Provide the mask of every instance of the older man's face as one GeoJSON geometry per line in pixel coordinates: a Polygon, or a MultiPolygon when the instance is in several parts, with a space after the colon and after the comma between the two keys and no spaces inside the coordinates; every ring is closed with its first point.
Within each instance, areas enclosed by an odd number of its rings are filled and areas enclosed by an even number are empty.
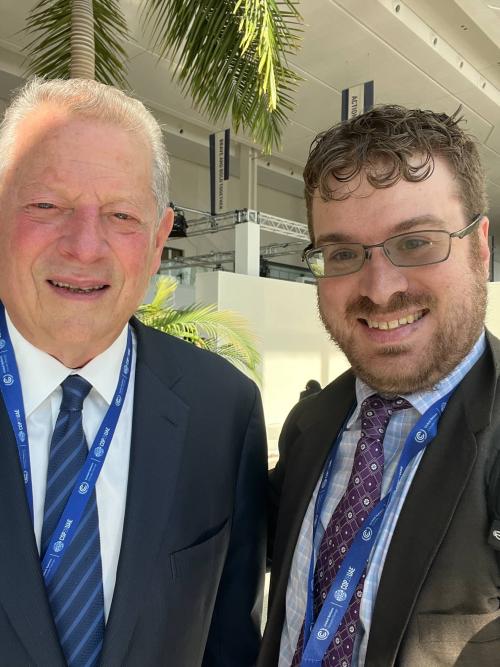
{"type": "MultiPolygon", "coordinates": [[[[379,247],[374,249],[371,257],[357,273],[320,280],[318,286],[319,307],[325,327],[347,356],[356,374],[380,392],[402,394],[430,388],[447,374],[463,359],[479,336],[484,323],[489,255],[487,238],[488,222],[484,217],[478,226],[479,236],[476,252],[472,253],[471,238],[453,239],[449,258],[442,263],[405,268],[394,266],[379,247]]],[[[312,211],[316,246],[333,241],[377,244],[394,235],[410,231],[417,236],[421,230],[435,229],[453,232],[466,226],[471,221],[465,218],[455,182],[446,164],[437,157],[432,177],[414,184],[402,180],[390,188],[374,190],[363,175],[355,192],[345,200],[324,202],[320,198],[314,199],[312,211]]]]}
{"type": "Polygon", "coordinates": [[[72,367],[81,366],[107,348],[116,338],[142,299],[150,278],[158,269],[162,248],[172,224],[171,210],[156,227],[156,203],[152,192],[151,153],[145,140],[109,123],[70,116],[51,107],[45,107],[31,114],[21,125],[9,164],[1,180],[0,201],[0,296],[15,326],[31,343],[72,367]]]}

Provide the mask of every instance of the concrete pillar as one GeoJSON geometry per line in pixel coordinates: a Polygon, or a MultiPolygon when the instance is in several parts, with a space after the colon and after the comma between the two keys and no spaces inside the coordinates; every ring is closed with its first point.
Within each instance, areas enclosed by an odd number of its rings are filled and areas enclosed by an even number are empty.
{"type": "Polygon", "coordinates": [[[240,145],[240,200],[237,208],[245,208],[258,210],[257,199],[257,164],[258,152],[253,148],[244,145],[240,145]]]}
{"type": "Polygon", "coordinates": [[[255,222],[244,222],[235,225],[235,273],[237,273],[254,276],[259,276],[260,262],[260,226],[255,222]]]}

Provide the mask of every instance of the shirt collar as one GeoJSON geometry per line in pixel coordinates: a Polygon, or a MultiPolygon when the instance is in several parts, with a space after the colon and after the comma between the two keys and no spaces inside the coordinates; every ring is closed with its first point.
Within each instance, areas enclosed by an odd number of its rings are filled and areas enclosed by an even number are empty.
{"type": "MultiPolygon", "coordinates": [[[[440,380],[432,389],[408,394],[402,395],[420,415],[424,414],[433,404],[443,397],[457,386],[482,355],[486,348],[486,341],[485,332],[483,331],[470,351],[458,365],[445,377],[440,380]]],[[[358,378],[356,378],[356,393],[357,405],[348,423],[348,427],[352,426],[359,416],[360,406],[365,399],[378,392],[358,378]]]]}
{"type": "Polygon", "coordinates": [[[93,387],[109,405],[113,398],[127,341],[127,327],[126,325],[116,340],[106,350],[79,369],[73,369],[69,368],[47,353],[37,348],[24,338],[14,325],[6,311],[6,320],[15,355],[21,382],[26,417],[39,407],[42,402],[56,390],[65,378],[71,374],[78,374],[91,383],[93,387]]]}

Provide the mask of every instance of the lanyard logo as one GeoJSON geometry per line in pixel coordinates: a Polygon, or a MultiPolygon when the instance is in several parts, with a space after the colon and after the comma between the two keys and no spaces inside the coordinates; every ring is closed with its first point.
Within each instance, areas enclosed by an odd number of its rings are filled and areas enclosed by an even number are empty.
{"type": "Polygon", "coordinates": [[[339,589],[335,591],[334,596],[336,601],[340,602],[345,601],[345,600],[347,597],[347,595],[345,591],[341,589],[339,589]]]}

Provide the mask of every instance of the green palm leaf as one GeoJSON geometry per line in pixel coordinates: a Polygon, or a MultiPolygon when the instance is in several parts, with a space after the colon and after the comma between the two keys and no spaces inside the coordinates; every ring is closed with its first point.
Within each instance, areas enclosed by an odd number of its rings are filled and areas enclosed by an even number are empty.
{"type": "MultiPolygon", "coordinates": [[[[287,58],[299,50],[303,23],[297,8],[299,0],[142,0],[142,17],[144,25],[150,28],[153,43],[161,57],[168,55],[178,62],[174,74],[185,94],[190,95],[195,106],[214,123],[223,121],[230,115],[234,129],[244,128],[268,152],[279,146],[283,130],[294,107],[293,96],[300,78],[288,65],[287,58]]],[[[71,54],[72,0],[40,0],[29,13],[25,29],[31,40],[24,50],[28,64],[26,73],[51,78],[68,78],[70,74],[71,54]]],[[[129,38],[127,26],[118,0],[89,0],[92,4],[94,17],[95,79],[108,84],[126,87],[126,53],[123,45],[129,38]]]]}
{"type": "MultiPolygon", "coordinates": [[[[71,34],[72,4],[71,0],[41,0],[31,10],[27,19],[25,31],[33,38],[25,48],[28,75],[36,75],[51,78],[69,78],[71,58],[71,34]]],[[[93,0],[95,51],[95,78],[104,83],[121,87],[126,87],[126,54],[123,44],[128,38],[128,31],[124,16],[117,0],[93,0]]]]}
{"type": "Polygon", "coordinates": [[[169,277],[162,277],[158,279],[155,295],[151,303],[140,306],[136,313],[137,317],[145,324],[185,340],[203,348],[216,352],[259,381],[260,377],[259,371],[260,355],[255,346],[255,338],[248,328],[248,322],[239,314],[227,310],[217,311],[215,305],[206,305],[194,304],[184,309],[175,309],[172,304],[172,298],[177,286],[176,279],[169,277]]]}
{"type": "Polygon", "coordinates": [[[177,61],[175,75],[185,93],[190,95],[196,107],[213,122],[224,120],[230,113],[235,129],[247,129],[267,153],[279,144],[282,132],[288,121],[288,115],[294,108],[292,97],[300,78],[287,64],[287,56],[296,53],[300,45],[301,18],[297,8],[298,0],[143,0],[143,18],[145,26],[151,28],[152,42],[160,57],[168,55],[177,61]]]}

